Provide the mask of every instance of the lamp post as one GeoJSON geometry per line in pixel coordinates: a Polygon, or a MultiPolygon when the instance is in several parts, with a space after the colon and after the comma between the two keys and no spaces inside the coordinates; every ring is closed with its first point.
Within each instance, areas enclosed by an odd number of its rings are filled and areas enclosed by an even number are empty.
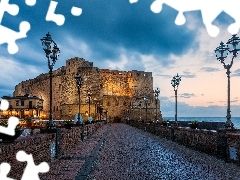
{"type": "Polygon", "coordinates": [[[93,99],[94,105],[94,120],[96,120],[97,116],[96,118],[97,110],[97,98],[95,98],[93,99]]]}
{"type": "Polygon", "coordinates": [[[231,121],[230,101],[230,68],[232,67],[234,58],[236,58],[240,47],[239,46],[240,41],[239,37],[236,36],[236,34],[233,34],[231,40],[230,38],[226,44],[227,44],[227,46],[222,42],[221,41],[220,46],[216,48],[215,52],[217,60],[218,60],[222,63],[224,67],[227,71],[226,72],[228,80],[228,95],[227,100],[228,98],[227,113],[227,117],[226,115],[227,120],[225,126],[226,129],[232,129],[234,128],[234,124],[231,121]],[[226,64],[225,61],[227,57],[228,53],[228,52],[233,54],[232,58],[229,64],[226,64]]]}
{"type": "Polygon", "coordinates": [[[107,125],[107,118],[108,110],[106,108],[105,112],[106,116],[106,122],[105,122],[107,125]]]}
{"type": "Polygon", "coordinates": [[[156,106],[156,112],[155,121],[157,121],[157,106],[158,102],[157,104],[158,100],[158,97],[160,93],[160,91],[158,87],[155,91],[154,89],[155,102],[156,106]]]}
{"type": "Polygon", "coordinates": [[[103,108],[101,104],[100,104],[99,108],[100,120],[101,122],[102,118],[103,108]]]}
{"type": "Polygon", "coordinates": [[[173,79],[171,81],[172,86],[174,87],[175,95],[175,123],[177,124],[178,123],[177,120],[177,92],[179,84],[180,84],[181,79],[180,75],[179,77],[177,72],[177,75],[173,77],[173,79]]]}
{"type": "Polygon", "coordinates": [[[56,128],[55,127],[53,120],[52,107],[52,73],[53,67],[55,63],[58,59],[59,53],[60,53],[60,49],[58,48],[56,43],[52,40],[51,36],[48,31],[48,35],[47,33],[45,38],[44,36],[42,39],[40,39],[42,42],[43,49],[45,53],[48,60],[49,75],[50,83],[50,101],[49,120],[47,126],[50,129],[56,128]]]}
{"type": "Polygon", "coordinates": [[[82,142],[84,139],[84,125],[83,120],[81,123],[80,120],[80,107],[81,103],[80,98],[80,89],[82,85],[83,81],[82,77],[77,73],[75,77],[74,76],[78,90],[78,96],[79,104],[78,109],[79,107],[78,112],[78,119],[76,123],[76,124],[80,125],[82,123],[81,138],[82,142]]]}
{"type": "Polygon", "coordinates": [[[130,118],[128,119],[132,120],[133,118],[133,106],[131,104],[130,109],[130,115],[129,113],[130,118]]]}
{"type": "Polygon", "coordinates": [[[89,109],[88,113],[88,117],[90,117],[90,101],[92,93],[91,92],[89,87],[87,93],[88,97],[89,109]]]}
{"type": "Polygon", "coordinates": [[[146,108],[146,123],[147,121],[147,107],[148,97],[145,96],[143,99],[144,99],[146,108]]]}
{"type": "MultiPolygon", "coordinates": [[[[81,124],[80,119],[80,107],[81,103],[80,98],[80,89],[82,85],[83,81],[81,76],[77,73],[75,77],[74,76],[78,90],[78,96],[79,104],[78,109],[79,107],[78,112],[78,119],[76,123],[77,124],[81,124]]],[[[82,125],[83,127],[83,123],[82,121],[82,125]]]]}
{"type": "Polygon", "coordinates": [[[138,104],[140,111],[139,115],[140,113],[140,122],[141,120],[141,103],[143,102],[139,101],[139,106],[138,104]]]}

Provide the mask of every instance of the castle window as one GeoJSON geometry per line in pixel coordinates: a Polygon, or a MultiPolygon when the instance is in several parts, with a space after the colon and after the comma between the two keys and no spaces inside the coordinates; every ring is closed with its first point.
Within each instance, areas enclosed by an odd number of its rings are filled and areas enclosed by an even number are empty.
{"type": "Polygon", "coordinates": [[[107,106],[111,106],[111,104],[108,100],[107,105],[107,106]]]}
{"type": "Polygon", "coordinates": [[[124,100],[123,105],[126,106],[126,102],[124,100]]]}
{"type": "Polygon", "coordinates": [[[21,106],[24,106],[24,101],[21,101],[21,106]]]}
{"type": "Polygon", "coordinates": [[[70,65],[70,61],[69,60],[68,65],[70,65]]]}
{"type": "Polygon", "coordinates": [[[33,108],[32,103],[32,101],[29,101],[29,108],[32,109],[33,108]]]}
{"type": "Polygon", "coordinates": [[[56,108],[56,111],[58,111],[58,105],[56,108]]]}

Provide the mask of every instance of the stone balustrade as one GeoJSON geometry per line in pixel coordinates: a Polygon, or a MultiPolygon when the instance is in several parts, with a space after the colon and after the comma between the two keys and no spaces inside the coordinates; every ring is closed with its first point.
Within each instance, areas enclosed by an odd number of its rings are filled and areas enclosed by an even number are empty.
{"type": "MultiPolygon", "coordinates": [[[[23,150],[28,154],[32,154],[34,161],[36,165],[42,162],[50,163],[60,158],[64,155],[68,155],[68,150],[73,147],[78,143],[81,143],[81,138],[82,126],[71,127],[73,129],[57,128],[56,133],[49,133],[30,135],[26,137],[20,137],[13,142],[0,142],[0,162],[8,162],[11,166],[11,170],[9,176],[17,179],[21,179],[23,171],[26,166],[27,162],[20,162],[16,160],[16,156],[17,152],[23,150]]],[[[84,126],[84,134],[85,140],[89,136],[93,134],[97,129],[102,127],[106,122],[97,122],[99,123],[89,124],[84,126]]]]}
{"type": "Polygon", "coordinates": [[[154,134],[190,148],[210,155],[215,156],[220,159],[240,165],[240,134],[239,130],[233,130],[219,129],[215,130],[199,129],[193,129],[189,127],[171,126],[164,126],[160,123],[151,123],[147,122],[147,123],[140,121],[129,121],[128,124],[142,130],[147,131],[154,134]]]}

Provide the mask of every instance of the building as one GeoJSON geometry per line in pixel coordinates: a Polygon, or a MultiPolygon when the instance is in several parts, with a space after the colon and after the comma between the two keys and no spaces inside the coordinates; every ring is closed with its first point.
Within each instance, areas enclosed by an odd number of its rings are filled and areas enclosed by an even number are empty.
{"type": "Polygon", "coordinates": [[[40,118],[44,119],[45,116],[43,110],[43,102],[44,100],[36,96],[30,96],[27,94],[23,95],[25,96],[17,96],[13,97],[7,96],[3,96],[2,99],[6,100],[9,102],[9,106],[8,110],[4,111],[5,110],[1,111],[1,118],[8,118],[11,116],[15,116],[21,119],[23,119],[26,117],[31,117],[40,118]]]}
{"type": "MultiPolygon", "coordinates": [[[[123,71],[104,69],[99,69],[98,67],[94,67],[92,62],[89,62],[84,59],[75,57],[66,61],[66,66],[63,66],[53,72],[52,86],[53,98],[53,119],[73,119],[75,114],[78,113],[78,107],[79,101],[78,96],[78,92],[74,77],[75,77],[77,73],[81,75],[83,82],[80,93],[81,109],[81,113],[86,120],[88,114],[95,118],[101,118],[100,113],[106,117],[106,112],[109,121],[112,121],[117,118],[123,119],[124,118],[138,119],[146,117],[150,120],[154,120],[156,117],[156,112],[159,120],[161,120],[160,104],[159,100],[156,102],[153,92],[153,82],[152,73],[134,70],[130,71],[123,71]],[[87,91],[88,93],[89,88],[91,92],[90,105],[87,91]],[[143,97],[147,97],[148,101],[144,101],[143,97]],[[146,116],[142,115],[145,113],[146,116]]],[[[43,109],[47,117],[49,113],[49,75],[48,73],[42,74],[33,79],[26,80],[16,85],[13,95],[16,96],[21,96],[27,93],[33,96],[41,97],[44,100],[43,109]]]]}

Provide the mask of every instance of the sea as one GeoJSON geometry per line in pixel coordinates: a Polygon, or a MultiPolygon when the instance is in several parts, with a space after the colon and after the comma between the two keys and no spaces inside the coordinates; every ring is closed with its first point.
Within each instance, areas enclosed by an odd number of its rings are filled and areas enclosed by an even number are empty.
{"type": "MultiPolygon", "coordinates": [[[[203,122],[201,121],[208,122],[226,122],[226,117],[177,117],[178,121],[190,121],[197,120],[199,122],[203,122]]],[[[231,120],[234,125],[234,128],[239,129],[240,129],[240,117],[231,117],[231,120]]],[[[175,117],[163,117],[163,120],[175,121],[175,117]]]]}

